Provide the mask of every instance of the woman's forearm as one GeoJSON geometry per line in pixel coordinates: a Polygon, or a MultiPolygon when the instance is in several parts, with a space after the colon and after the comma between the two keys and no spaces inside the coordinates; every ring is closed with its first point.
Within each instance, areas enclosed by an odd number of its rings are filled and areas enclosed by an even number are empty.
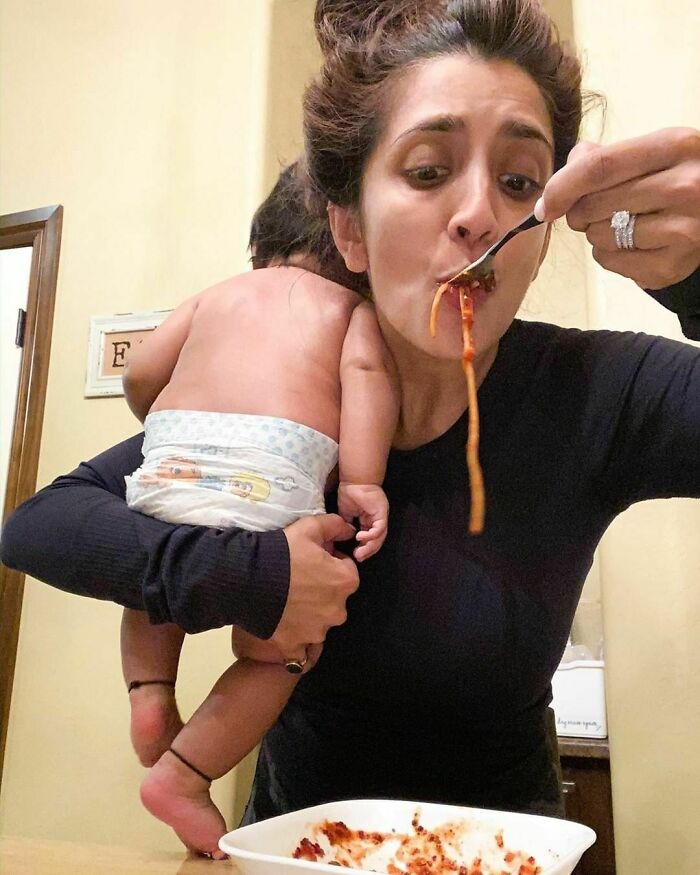
{"type": "Polygon", "coordinates": [[[198,526],[172,526],[128,509],[124,500],[124,477],[141,464],[141,435],[122,443],[56,480],[20,507],[9,517],[2,534],[0,557],[4,563],[63,590],[80,595],[112,601],[130,608],[146,609],[154,622],[175,622],[189,633],[234,624],[259,637],[268,637],[275,630],[285,606],[289,581],[289,557],[287,541],[282,531],[257,533],[236,529],[219,530],[198,526]]]}

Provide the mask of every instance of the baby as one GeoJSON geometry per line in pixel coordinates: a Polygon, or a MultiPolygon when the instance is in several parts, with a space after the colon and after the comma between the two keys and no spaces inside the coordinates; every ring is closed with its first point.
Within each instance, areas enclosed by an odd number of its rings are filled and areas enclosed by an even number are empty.
{"type": "MultiPolygon", "coordinates": [[[[129,407],[146,424],[142,466],[127,479],[127,501],[132,508],[165,521],[222,528],[236,526],[255,531],[282,528],[307,515],[324,513],[324,490],[338,465],[338,512],[347,520],[360,519],[355,558],[362,561],[380,549],[387,532],[388,503],[381,486],[399,411],[391,360],[382,339],[372,305],[343,284],[363,282],[347,271],[334,246],[327,222],[314,218],[306,208],[303,188],[294,165],[286,170],[254,219],[250,242],[256,270],[221,283],[183,303],[131,354],[123,381],[129,407]]],[[[152,626],[143,612],[126,610],[122,625],[122,660],[132,706],[132,740],[143,765],[154,765],[141,786],[141,798],[150,812],[173,827],[187,847],[219,858],[218,841],[227,825],[209,796],[209,783],[232,769],[257,743],[279,715],[292,691],[306,660],[286,658],[272,646],[234,629],[237,657],[184,728],[174,701],[174,686],[183,634],[175,625],[152,626]]]]}

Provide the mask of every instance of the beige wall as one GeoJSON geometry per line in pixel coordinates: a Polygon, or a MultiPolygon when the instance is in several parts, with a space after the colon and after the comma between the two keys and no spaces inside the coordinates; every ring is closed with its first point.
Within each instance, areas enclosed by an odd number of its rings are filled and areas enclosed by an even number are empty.
{"type": "MultiPolygon", "coordinates": [[[[697,873],[700,849],[700,677],[697,642],[700,635],[700,502],[677,500],[639,504],[618,518],[605,537],[599,553],[603,588],[609,713],[618,871],[622,875],[663,871],[684,875],[697,873]]],[[[605,140],[612,141],[672,125],[700,125],[700,63],[695,39],[700,30],[700,12],[696,0],[679,0],[671,6],[661,0],[574,0],[574,23],[577,41],[587,57],[587,84],[606,93],[609,103],[605,140]]],[[[592,327],[639,330],[681,339],[676,319],[646,298],[632,283],[590,266],[589,283],[592,327]]]]}
{"type": "MultiPolygon", "coordinates": [[[[262,191],[270,0],[235,0],[124,2],[120,0],[3,0],[0,22],[0,122],[2,153],[0,212],[7,213],[61,202],[65,208],[54,334],[39,475],[40,485],[139,428],[121,399],[83,399],[89,315],[168,308],[207,286],[246,267],[247,226],[262,191]]],[[[33,835],[178,849],[179,843],[167,828],[149,817],[138,803],[139,768],[128,741],[128,704],[118,663],[118,608],[72,597],[27,581],[0,812],[0,831],[6,834],[33,835]]],[[[187,640],[179,699],[188,713],[229,660],[227,633],[223,630],[187,640]]],[[[230,813],[233,803],[233,781],[217,784],[217,801],[230,813]]]]}

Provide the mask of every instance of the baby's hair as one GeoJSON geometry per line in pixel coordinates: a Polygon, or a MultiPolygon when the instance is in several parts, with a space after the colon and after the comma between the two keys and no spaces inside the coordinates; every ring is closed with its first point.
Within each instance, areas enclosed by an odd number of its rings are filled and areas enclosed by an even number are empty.
{"type": "Polygon", "coordinates": [[[293,256],[308,256],[308,262],[305,266],[327,279],[367,296],[369,292],[368,276],[349,271],[335,245],[331,232],[324,203],[313,199],[301,162],[295,162],[282,170],[276,183],[271,192],[255,213],[251,225],[249,244],[252,255],[251,259],[254,269],[288,263],[293,256]]]}

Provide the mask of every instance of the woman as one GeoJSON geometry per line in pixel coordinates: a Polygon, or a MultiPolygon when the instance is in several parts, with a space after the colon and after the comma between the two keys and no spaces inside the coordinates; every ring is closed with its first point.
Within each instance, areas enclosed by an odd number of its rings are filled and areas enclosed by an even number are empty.
{"type": "MultiPolygon", "coordinates": [[[[535,3],[463,3],[395,39],[339,43],[305,97],[306,150],[310,176],[329,202],[331,228],[349,269],[368,272],[381,329],[396,361],[402,392],[402,414],[385,483],[392,507],[391,533],[384,549],[365,567],[345,625],[329,634],[323,660],[299,686],[289,706],[263,743],[249,819],[332,798],[382,794],[557,814],[561,805],[557,776],[546,733],[551,676],[558,665],[582,585],[600,537],[616,514],[636,500],[667,495],[700,495],[700,355],[691,347],[641,336],[571,331],[512,320],[546,252],[545,226],[514,238],[495,258],[496,289],[475,292],[474,340],[482,419],[481,459],[487,488],[486,529],[478,539],[467,535],[469,498],[462,452],[467,434],[459,300],[444,302],[435,340],[427,329],[434,290],[532,211],[553,171],[561,168],[577,139],[581,108],[579,65],[550,40],[548,21],[535,3]]],[[[578,200],[597,250],[618,256],[621,270],[635,276],[654,235],[648,215],[637,218],[637,251],[616,252],[609,218],[617,205],[638,203],[626,176],[617,177],[612,156],[605,157],[604,193],[573,156],[566,196],[564,170],[544,199],[545,214],[578,200]],[[600,235],[603,215],[612,247],[600,235]]],[[[634,177],[655,171],[653,161],[626,162],[634,177]]]]}
{"type": "MultiPolygon", "coordinates": [[[[595,547],[613,517],[635,500],[662,495],[700,495],[700,355],[681,343],[606,332],[578,332],[514,321],[515,311],[546,252],[547,231],[535,229],[511,241],[496,258],[496,291],[476,295],[475,360],[483,425],[481,451],[488,501],[485,533],[477,538],[467,535],[468,486],[463,451],[467,431],[458,310],[445,301],[434,340],[428,334],[428,315],[435,285],[458,271],[543,200],[547,220],[568,211],[571,222],[586,228],[601,262],[651,288],[686,279],[697,267],[697,208],[674,196],[665,176],[646,164],[646,144],[623,144],[595,154],[578,151],[550,182],[576,141],[580,116],[579,66],[550,41],[548,20],[537,4],[520,0],[463,0],[428,21],[385,33],[375,27],[372,43],[347,41],[329,52],[323,73],[306,98],[307,157],[312,178],[327,200],[337,245],[351,270],[368,272],[385,339],[398,363],[403,412],[385,482],[393,513],[384,550],[362,567],[361,587],[348,605],[348,622],[329,633],[323,658],[301,681],[286,709],[263,743],[247,821],[336,798],[390,796],[554,813],[562,811],[556,764],[548,734],[550,686],[595,547]],[[616,250],[609,214],[646,193],[634,241],[639,250],[616,250]],[[666,213],[683,232],[663,236],[668,252],[645,250],[666,213]]],[[[315,621],[300,590],[317,595],[329,581],[343,599],[356,585],[346,561],[321,556],[321,541],[346,534],[335,517],[298,523],[277,537],[174,527],[132,515],[123,507],[123,477],[141,462],[136,437],[54,483],[17,512],[7,531],[4,560],[65,589],[147,607],[154,621],[174,619],[189,630],[236,623],[264,637],[274,630],[287,592],[287,546],[291,571],[290,598],[273,640],[286,652],[323,639],[326,629],[342,620],[337,602],[315,621]],[[55,541],[34,557],[30,538],[38,530],[54,532],[55,541]],[[67,563],[58,545],[69,537],[75,553],[67,563]]],[[[666,132],[653,143],[672,174],[698,159],[698,139],[666,132]]],[[[671,304],[685,303],[691,324],[696,276],[671,293],[671,304]]]]}

